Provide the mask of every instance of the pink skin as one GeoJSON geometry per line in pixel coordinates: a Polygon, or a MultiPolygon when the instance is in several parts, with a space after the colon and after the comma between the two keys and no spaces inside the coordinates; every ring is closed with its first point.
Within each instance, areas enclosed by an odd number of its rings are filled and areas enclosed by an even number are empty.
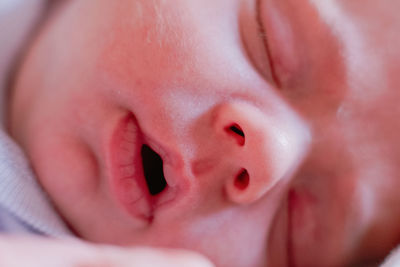
{"type": "Polygon", "coordinates": [[[59,212],[78,236],[91,241],[124,245],[148,245],[191,249],[203,253],[219,266],[337,266],[382,258],[399,240],[400,201],[398,191],[400,185],[399,108],[399,22],[394,1],[374,1],[260,0],[259,10],[254,0],[132,1],[87,0],[70,1],[55,14],[34,43],[19,73],[10,108],[10,131],[27,153],[42,185],[50,196],[59,212]],[[167,188],[156,197],[148,193],[143,174],[140,150],[146,143],[162,157],[167,188]],[[262,23],[267,39],[261,39],[256,17],[262,23]],[[230,129],[233,124],[242,129],[244,138],[230,129]]]}

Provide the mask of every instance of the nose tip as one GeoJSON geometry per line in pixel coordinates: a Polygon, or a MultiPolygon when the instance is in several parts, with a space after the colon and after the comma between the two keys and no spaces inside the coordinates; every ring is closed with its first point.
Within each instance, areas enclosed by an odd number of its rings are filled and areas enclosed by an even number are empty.
{"type": "Polygon", "coordinates": [[[290,112],[271,112],[271,114],[261,110],[253,105],[246,103],[229,103],[221,105],[218,109],[214,126],[217,134],[218,143],[225,143],[222,147],[229,147],[229,153],[226,154],[230,165],[236,168],[232,177],[226,177],[224,183],[225,190],[228,197],[231,201],[241,204],[247,204],[256,201],[264,195],[272,188],[299,163],[305,150],[308,134],[298,117],[290,112]]]}

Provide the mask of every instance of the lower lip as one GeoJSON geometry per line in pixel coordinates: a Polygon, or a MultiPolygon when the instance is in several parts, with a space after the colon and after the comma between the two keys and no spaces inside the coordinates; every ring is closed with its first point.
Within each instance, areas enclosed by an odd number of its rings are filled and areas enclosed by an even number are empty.
{"type": "Polygon", "coordinates": [[[151,222],[152,216],[152,208],[150,202],[151,197],[148,191],[147,186],[142,167],[141,156],[140,151],[143,144],[142,136],[136,120],[131,113],[122,118],[116,127],[109,143],[109,151],[110,179],[110,187],[114,195],[125,211],[134,217],[145,222],[151,222]]]}

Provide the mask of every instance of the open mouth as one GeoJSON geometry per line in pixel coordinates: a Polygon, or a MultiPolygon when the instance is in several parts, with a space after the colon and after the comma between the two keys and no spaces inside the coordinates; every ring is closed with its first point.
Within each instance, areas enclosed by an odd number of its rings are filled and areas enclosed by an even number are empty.
{"type": "Polygon", "coordinates": [[[163,163],[162,159],[159,154],[156,153],[150,146],[146,145],[142,145],[141,151],[142,163],[144,175],[149,193],[153,196],[155,196],[159,194],[165,190],[167,186],[167,183],[164,176],[163,163]]]}
{"type": "Polygon", "coordinates": [[[132,216],[141,220],[145,223],[151,223],[155,214],[158,209],[176,198],[177,190],[176,186],[169,186],[164,171],[164,164],[163,159],[147,141],[140,128],[135,118],[132,114],[127,114],[116,127],[110,141],[109,150],[111,186],[117,201],[121,204],[123,209],[128,212],[132,216]]]}

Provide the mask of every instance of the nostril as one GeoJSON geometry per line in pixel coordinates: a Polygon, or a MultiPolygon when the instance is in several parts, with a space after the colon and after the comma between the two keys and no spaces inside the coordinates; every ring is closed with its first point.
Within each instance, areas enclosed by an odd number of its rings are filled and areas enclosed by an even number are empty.
{"type": "Polygon", "coordinates": [[[225,126],[225,131],[236,140],[239,145],[242,146],[245,144],[245,136],[244,132],[240,126],[238,124],[234,123],[230,125],[226,127],[225,126]]]}
{"type": "Polygon", "coordinates": [[[235,187],[241,190],[245,190],[248,187],[249,183],[249,175],[246,169],[241,169],[237,176],[236,177],[234,183],[235,183],[235,187]]]}

